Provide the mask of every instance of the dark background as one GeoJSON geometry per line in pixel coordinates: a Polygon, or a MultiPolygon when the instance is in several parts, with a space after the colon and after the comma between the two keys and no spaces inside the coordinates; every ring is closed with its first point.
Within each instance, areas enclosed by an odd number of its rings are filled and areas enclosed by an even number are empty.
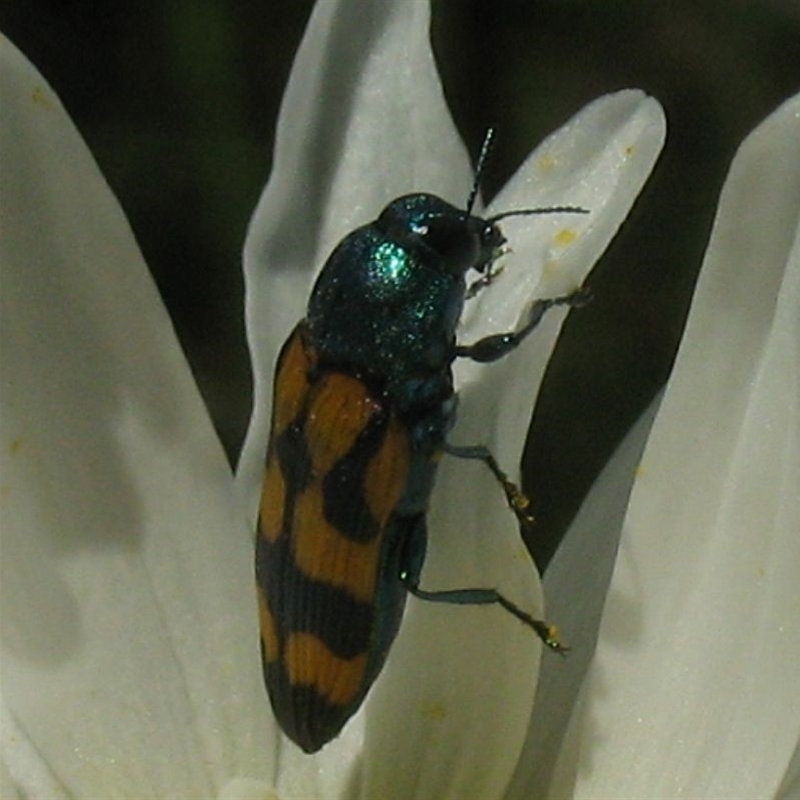
{"type": "MultiPolygon", "coordinates": [[[[629,220],[590,279],[596,302],[570,317],[550,367],[529,435],[525,475],[540,524],[531,549],[544,565],[591,482],[623,433],[668,376],[727,167],[741,139],[783,100],[800,89],[800,0],[433,0],[433,42],[454,118],[474,155],[489,124],[498,127],[496,150],[483,185],[489,197],[503,184],[536,143],[597,95],[624,87],[641,87],[665,106],[669,128],[665,152],[629,220]]],[[[269,173],[273,131],[282,91],[312,5],[311,0],[141,0],[136,4],[58,0],[4,0],[0,5],[0,29],[26,53],[60,95],[126,212],[162,294],[220,436],[233,462],[245,432],[250,406],[250,374],[243,327],[240,257],[247,222],[269,173]]]]}

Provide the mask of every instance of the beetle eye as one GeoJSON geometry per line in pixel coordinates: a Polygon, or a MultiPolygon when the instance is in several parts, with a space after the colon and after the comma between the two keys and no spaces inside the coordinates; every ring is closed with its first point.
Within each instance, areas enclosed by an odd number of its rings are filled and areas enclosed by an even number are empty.
{"type": "Polygon", "coordinates": [[[507,241],[497,225],[492,222],[485,222],[480,238],[481,242],[481,250],[493,257],[507,241]]]}
{"type": "Polygon", "coordinates": [[[481,244],[480,237],[468,221],[458,217],[435,217],[427,219],[426,223],[415,227],[414,232],[424,244],[441,258],[447,269],[456,272],[463,272],[477,265],[481,258],[481,244]]]}

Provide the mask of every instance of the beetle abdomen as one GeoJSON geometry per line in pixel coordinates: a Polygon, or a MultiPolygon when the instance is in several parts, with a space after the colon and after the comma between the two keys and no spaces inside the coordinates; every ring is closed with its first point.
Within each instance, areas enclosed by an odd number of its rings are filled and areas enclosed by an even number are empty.
{"type": "Polygon", "coordinates": [[[256,561],[260,611],[263,664],[272,704],[283,728],[305,751],[312,752],[334,737],[359,705],[381,666],[399,624],[405,593],[396,572],[384,581],[403,526],[394,519],[407,484],[412,454],[408,431],[360,379],[343,371],[320,369],[301,323],[284,347],[278,363],[272,425],[260,514],[256,561]]]}

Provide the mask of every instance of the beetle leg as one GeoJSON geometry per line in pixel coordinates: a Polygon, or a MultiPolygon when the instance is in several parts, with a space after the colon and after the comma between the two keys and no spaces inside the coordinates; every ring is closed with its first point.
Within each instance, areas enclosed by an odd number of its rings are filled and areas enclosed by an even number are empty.
{"type": "Polygon", "coordinates": [[[513,350],[534,330],[541,320],[545,312],[552,307],[564,305],[572,307],[580,307],[588,303],[592,297],[588,289],[581,288],[567,295],[553,298],[535,300],[530,309],[527,322],[519,330],[491,335],[483,338],[470,345],[456,345],[455,352],[456,357],[465,357],[481,363],[492,362],[503,357],[513,350]]]}
{"type": "Polygon", "coordinates": [[[563,655],[570,649],[559,642],[558,633],[556,627],[534,618],[494,589],[475,588],[437,591],[429,591],[420,588],[416,581],[412,582],[409,575],[401,575],[401,579],[409,593],[422,600],[432,602],[465,605],[479,605],[498,604],[528,627],[532,629],[546,646],[558,653],[563,655]]]}
{"type": "Polygon", "coordinates": [[[486,272],[468,285],[464,300],[469,300],[476,296],[484,289],[491,285],[494,281],[504,270],[504,265],[499,265],[495,268],[494,264],[490,264],[487,268],[486,272]]]}
{"type": "Polygon", "coordinates": [[[493,455],[486,447],[481,445],[465,446],[457,446],[445,442],[444,447],[445,452],[459,458],[482,460],[487,465],[503,489],[509,506],[515,514],[522,525],[529,529],[535,522],[534,517],[530,510],[530,500],[525,494],[507,475],[500,467],[493,455]]]}

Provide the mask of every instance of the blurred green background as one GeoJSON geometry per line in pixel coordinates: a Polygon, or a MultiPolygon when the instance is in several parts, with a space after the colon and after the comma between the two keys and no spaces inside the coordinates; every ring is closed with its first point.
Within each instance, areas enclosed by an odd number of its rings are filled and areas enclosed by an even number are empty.
{"type": "MultiPolygon", "coordinates": [[[[495,153],[483,186],[489,197],[503,184],[536,143],[597,95],[624,87],[640,87],[663,102],[670,125],[666,148],[653,176],[622,231],[591,276],[596,302],[570,317],[550,367],[529,434],[524,481],[534,500],[539,526],[530,547],[544,566],[594,477],[622,435],[668,377],[727,167],[741,139],[783,100],[800,89],[800,0],[605,0],[433,0],[433,41],[445,88],[456,122],[474,155],[489,124],[498,127],[495,153]]],[[[62,98],[126,212],[165,301],[219,434],[233,462],[243,438],[250,409],[250,374],[243,327],[240,258],[246,224],[269,172],[273,131],[282,91],[312,5],[311,0],[143,0],[135,4],[55,0],[0,2],[0,28],[33,61],[62,98]]]]}

